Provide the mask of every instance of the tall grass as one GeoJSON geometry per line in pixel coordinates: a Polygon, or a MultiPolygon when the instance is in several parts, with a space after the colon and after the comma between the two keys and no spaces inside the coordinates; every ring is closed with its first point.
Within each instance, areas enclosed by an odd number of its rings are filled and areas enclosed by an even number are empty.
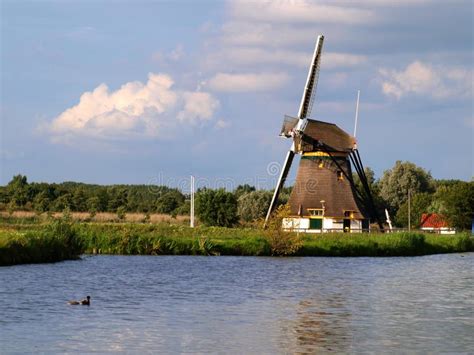
{"type": "Polygon", "coordinates": [[[151,224],[147,225],[141,224],[80,224],[77,228],[85,253],[125,254],[183,255],[268,255],[268,246],[264,238],[258,234],[255,230],[247,229],[204,227],[191,228],[180,225],[160,224],[151,224]]]}
{"type": "MultiPolygon", "coordinates": [[[[302,234],[296,239],[298,243],[297,248],[288,248],[285,244],[284,253],[276,253],[275,245],[262,230],[247,228],[198,227],[193,229],[184,226],[164,224],[151,225],[135,224],[80,224],[77,228],[85,253],[125,254],[186,255],[236,255],[255,256],[266,255],[329,256],[411,256],[431,254],[474,251],[474,240],[469,234],[447,235],[439,235],[411,232],[384,234],[355,233],[321,234],[302,234]]],[[[288,233],[287,240],[293,239],[292,233],[288,233]]]]}
{"type": "Polygon", "coordinates": [[[313,234],[287,235],[290,241],[295,236],[298,243],[297,248],[288,248],[284,244],[284,253],[276,253],[275,244],[262,230],[254,228],[225,228],[200,226],[195,228],[167,223],[152,224],[132,223],[77,223],[60,219],[41,224],[0,226],[0,265],[9,265],[21,263],[51,262],[78,257],[81,253],[96,254],[145,255],[230,255],[253,256],[287,255],[304,256],[407,256],[474,251],[474,240],[469,234],[441,235],[415,233],[366,234],[368,233],[313,234]]]}
{"type": "Polygon", "coordinates": [[[76,231],[71,224],[63,220],[57,220],[50,223],[41,230],[31,230],[26,232],[9,230],[3,231],[0,235],[0,266],[29,263],[38,263],[62,261],[62,260],[78,258],[83,249],[76,235],[76,231]]]}
{"type": "Polygon", "coordinates": [[[449,235],[444,235],[426,234],[414,232],[404,232],[400,233],[374,234],[363,233],[351,234],[323,234],[315,236],[307,236],[304,241],[302,248],[298,251],[297,255],[340,256],[413,256],[443,253],[463,252],[474,251],[474,239],[467,234],[449,235]]]}

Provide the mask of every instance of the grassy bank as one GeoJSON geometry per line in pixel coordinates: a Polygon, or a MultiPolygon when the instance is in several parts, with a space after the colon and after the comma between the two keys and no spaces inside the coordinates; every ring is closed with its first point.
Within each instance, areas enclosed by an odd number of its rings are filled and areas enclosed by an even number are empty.
{"type": "Polygon", "coordinates": [[[83,251],[83,247],[73,225],[58,220],[50,223],[44,226],[26,229],[22,227],[18,229],[9,227],[0,229],[0,266],[30,263],[38,263],[55,262],[70,259],[78,258],[83,251]]]}
{"type": "MultiPolygon", "coordinates": [[[[83,253],[98,254],[145,255],[227,255],[262,256],[279,255],[279,250],[262,230],[247,228],[234,228],[200,227],[192,229],[186,226],[166,223],[152,224],[120,223],[71,223],[57,220],[52,222],[41,224],[11,224],[0,227],[0,265],[8,265],[21,263],[50,262],[73,258],[83,253]]],[[[444,235],[413,233],[373,234],[307,234],[297,237],[293,235],[287,242],[292,243],[297,242],[298,246],[291,255],[300,256],[407,256],[474,251],[474,240],[469,234],[444,235]]]]}

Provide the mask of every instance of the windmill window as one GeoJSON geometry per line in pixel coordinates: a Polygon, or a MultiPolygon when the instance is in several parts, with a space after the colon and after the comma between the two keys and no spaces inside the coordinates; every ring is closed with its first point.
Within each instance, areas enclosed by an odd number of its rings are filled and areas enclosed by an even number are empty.
{"type": "Polygon", "coordinates": [[[320,217],[324,215],[324,213],[323,209],[308,209],[308,211],[311,217],[312,216],[320,216],[320,217]]]}
{"type": "Polygon", "coordinates": [[[348,211],[344,211],[344,217],[353,218],[354,218],[354,211],[346,210],[348,211]]]}
{"type": "Polygon", "coordinates": [[[337,173],[337,179],[342,181],[343,179],[344,181],[344,176],[342,171],[340,170],[338,170],[337,173]]]}

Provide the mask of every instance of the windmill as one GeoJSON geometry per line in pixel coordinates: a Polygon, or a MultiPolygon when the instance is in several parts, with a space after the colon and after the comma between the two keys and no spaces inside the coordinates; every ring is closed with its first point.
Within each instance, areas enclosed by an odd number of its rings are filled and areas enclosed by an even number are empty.
{"type": "Polygon", "coordinates": [[[370,190],[354,137],[350,135],[334,124],[317,120],[309,119],[314,102],[319,74],[324,36],[320,35],[317,39],[297,117],[285,116],[280,136],[292,139],[292,145],[286,156],[265,220],[265,226],[278,201],[278,197],[288,175],[295,154],[300,154],[301,158],[295,183],[290,196],[289,203],[292,217],[283,220],[283,228],[294,230],[312,232],[320,232],[324,230],[337,229],[346,231],[368,229],[370,218],[379,221],[373,201],[370,190]],[[352,177],[351,161],[359,177],[362,185],[362,191],[355,184],[352,177]]]}

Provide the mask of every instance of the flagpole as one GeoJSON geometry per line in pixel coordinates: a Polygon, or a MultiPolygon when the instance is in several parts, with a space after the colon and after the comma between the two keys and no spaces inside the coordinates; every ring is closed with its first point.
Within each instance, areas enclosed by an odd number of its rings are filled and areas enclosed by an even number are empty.
{"type": "Polygon", "coordinates": [[[190,213],[190,227],[193,228],[194,228],[194,192],[195,194],[194,188],[195,190],[194,181],[194,176],[191,175],[190,183],[191,185],[191,189],[190,213]]]}

